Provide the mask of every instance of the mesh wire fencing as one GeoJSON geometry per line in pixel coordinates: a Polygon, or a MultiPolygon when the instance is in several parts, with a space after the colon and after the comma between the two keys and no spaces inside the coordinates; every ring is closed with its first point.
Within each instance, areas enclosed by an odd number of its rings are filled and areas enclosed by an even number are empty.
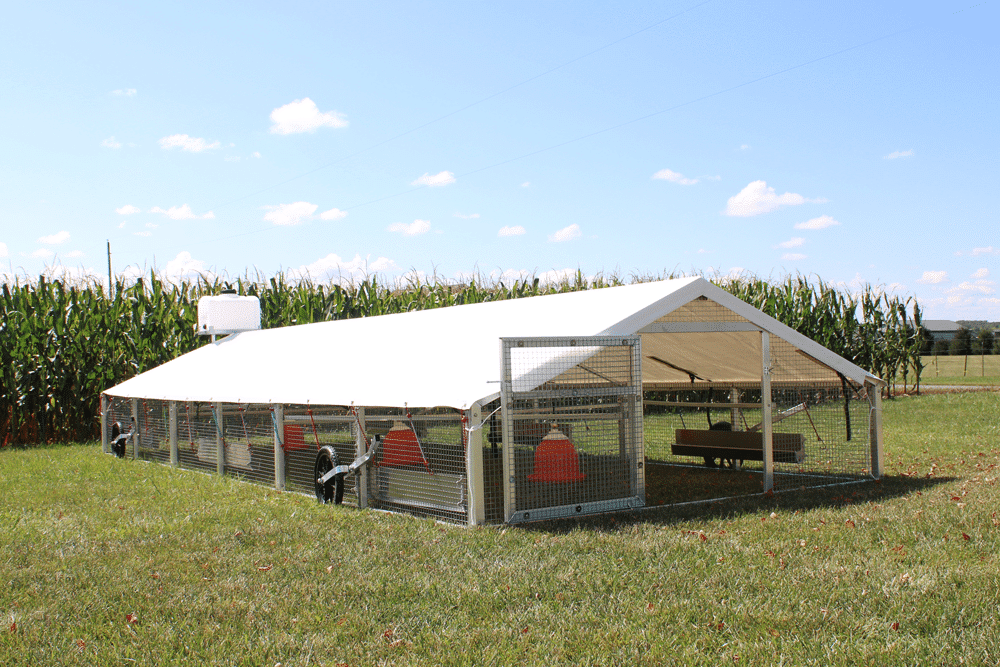
{"type": "Polygon", "coordinates": [[[466,450],[468,442],[461,411],[448,408],[411,409],[403,408],[366,408],[364,424],[367,437],[372,440],[376,435],[383,441],[367,474],[369,507],[432,517],[444,521],[464,523],[468,516],[468,481],[466,465],[466,450]]]}
{"type": "Polygon", "coordinates": [[[645,500],[643,465],[640,361],[638,336],[568,339],[502,339],[502,418],[503,442],[502,485],[505,491],[504,520],[512,522],[599,512],[641,506],[645,500]]]}

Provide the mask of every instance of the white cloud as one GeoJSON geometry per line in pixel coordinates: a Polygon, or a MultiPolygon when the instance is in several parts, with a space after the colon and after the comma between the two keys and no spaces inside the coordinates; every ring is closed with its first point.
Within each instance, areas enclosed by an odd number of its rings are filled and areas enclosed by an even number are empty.
{"type": "Polygon", "coordinates": [[[911,149],[906,151],[896,151],[889,154],[883,156],[883,159],[892,160],[902,158],[906,158],[914,156],[914,151],[915,150],[911,149]]]}
{"type": "Polygon", "coordinates": [[[816,230],[828,228],[828,227],[840,225],[841,223],[830,216],[827,215],[823,215],[794,225],[794,229],[799,229],[816,230]]]}
{"type": "Polygon", "coordinates": [[[388,226],[387,230],[391,232],[398,232],[408,236],[413,236],[423,234],[431,230],[430,222],[425,220],[416,219],[413,223],[408,225],[403,223],[394,223],[388,226]]]}
{"type": "Polygon", "coordinates": [[[348,125],[345,115],[336,111],[322,113],[311,99],[307,97],[276,108],[271,112],[270,117],[273,123],[270,129],[271,133],[286,135],[296,133],[313,132],[322,127],[342,128],[348,125]]]}
{"type": "Polygon", "coordinates": [[[504,237],[524,235],[527,232],[523,226],[503,226],[498,232],[498,237],[504,237]]]}
{"type": "Polygon", "coordinates": [[[996,282],[984,279],[979,279],[973,282],[965,281],[947,291],[950,294],[964,294],[974,292],[978,292],[987,295],[993,294],[995,291],[996,282]]]}
{"type": "Polygon", "coordinates": [[[145,225],[146,228],[151,229],[155,229],[159,227],[159,225],[155,223],[149,222],[148,221],[145,225]]]}
{"type": "Polygon", "coordinates": [[[777,195],[773,187],[768,187],[765,181],[759,180],[750,183],[736,195],[729,199],[724,213],[729,216],[749,217],[773,211],[783,206],[789,206],[800,205],[807,202],[816,203],[825,203],[827,199],[808,199],[799,194],[787,192],[781,195],[777,195]]]}
{"type": "Polygon", "coordinates": [[[30,257],[35,258],[49,258],[54,255],[53,251],[45,248],[40,248],[31,253],[30,257]]]}
{"type": "Polygon", "coordinates": [[[320,219],[325,220],[337,220],[342,218],[347,217],[348,213],[337,208],[333,208],[320,214],[320,219]]]}
{"type": "Polygon", "coordinates": [[[202,215],[198,215],[193,212],[187,203],[179,207],[175,206],[165,210],[159,207],[150,208],[150,213],[158,213],[166,215],[169,218],[175,220],[198,219],[214,219],[214,213],[210,211],[202,215]]]}
{"type": "Polygon", "coordinates": [[[937,284],[948,281],[948,275],[946,271],[924,271],[922,277],[915,282],[923,284],[937,284]]]}
{"type": "Polygon", "coordinates": [[[196,153],[220,148],[222,144],[218,141],[209,143],[204,138],[195,138],[185,134],[175,134],[160,139],[158,143],[164,149],[180,148],[184,151],[196,153]]]}
{"type": "Polygon", "coordinates": [[[553,234],[549,235],[548,240],[552,242],[562,242],[575,239],[581,236],[581,230],[578,224],[574,223],[558,231],[553,234]]]}
{"type": "Polygon", "coordinates": [[[187,251],[182,251],[172,260],[168,262],[163,274],[170,281],[177,282],[184,280],[196,279],[200,276],[210,277],[212,274],[205,267],[205,262],[200,260],[193,259],[191,253],[187,251]]]}
{"type": "Polygon", "coordinates": [[[973,249],[971,253],[972,256],[985,255],[1000,254],[1000,249],[996,250],[991,246],[985,247],[978,247],[973,249]]]}
{"type": "Polygon", "coordinates": [[[254,151],[251,155],[250,157],[253,158],[257,159],[261,158],[261,153],[257,151],[254,151]]]}
{"type": "Polygon", "coordinates": [[[418,186],[440,187],[456,182],[453,172],[443,171],[433,175],[426,173],[411,183],[411,185],[418,186]]]}
{"type": "Polygon", "coordinates": [[[61,244],[69,240],[71,235],[68,231],[64,230],[54,234],[38,238],[38,242],[47,245],[56,245],[61,244]]]}
{"type": "Polygon", "coordinates": [[[354,279],[366,276],[372,273],[398,270],[398,265],[392,260],[381,256],[371,262],[370,256],[363,258],[358,253],[352,260],[345,260],[332,253],[325,257],[321,258],[310,264],[301,266],[290,272],[302,278],[309,278],[313,280],[349,282],[354,279]]]}
{"type": "Polygon", "coordinates": [[[270,211],[263,216],[264,220],[272,222],[276,225],[285,226],[291,226],[300,224],[304,221],[310,219],[318,208],[318,205],[303,201],[299,201],[289,204],[285,204],[264,206],[263,208],[270,211]]]}
{"type": "Polygon", "coordinates": [[[793,248],[803,246],[805,239],[801,237],[794,237],[789,240],[778,244],[775,248],[782,248],[786,249],[793,248]]]}
{"type": "Polygon", "coordinates": [[[122,96],[131,97],[136,95],[137,90],[133,88],[129,88],[125,89],[120,89],[112,91],[111,94],[117,96],[122,96]]]}
{"type": "Polygon", "coordinates": [[[8,252],[8,248],[6,244],[1,242],[0,243],[0,257],[7,257],[9,253],[8,252]]]}
{"type": "Polygon", "coordinates": [[[739,149],[739,150],[743,151],[752,149],[750,148],[752,147],[748,144],[742,144],[739,149]]]}
{"type": "Polygon", "coordinates": [[[129,215],[141,212],[141,209],[133,205],[128,204],[120,208],[116,208],[115,212],[122,215],[129,215]]]}
{"type": "Polygon", "coordinates": [[[140,237],[149,237],[153,234],[152,233],[151,231],[136,231],[138,232],[133,232],[133,235],[140,237]]]}
{"type": "Polygon", "coordinates": [[[101,142],[101,146],[114,149],[118,149],[122,147],[122,144],[113,137],[115,136],[111,136],[101,142]]]}
{"type": "Polygon", "coordinates": [[[804,259],[807,257],[806,255],[797,253],[787,253],[782,255],[782,260],[792,261],[796,261],[804,259]]]}
{"type": "Polygon", "coordinates": [[[118,226],[119,229],[121,229],[125,228],[127,223],[126,222],[124,219],[118,226]]]}
{"type": "Polygon", "coordinates": [[[476,213],[470,214],[464,214],[457,212],[454,215],[454,217],[464,219],[476,219],[480,218],[480,214],[476,213]]]}
{"type": "Polygon", "coordinates": [[[652,179],[659,180],[664,180],[683,185],[692,185],[698,183],[698,179],[685,178],[684,175],[665,168],[655,173],[652,177],[652,179]]]}
{"type": "Polygon", "coordinates": [[[526,181],[521,184],[520,187],[525,188],[527,188],[531,186],[530,182],[526,181]]]}
{"type": "Polygon", "coordinates": [[[986,279],[989,275],[988,269],[984,268],[980,268],[969,277],[976,279],[986,279]]]}

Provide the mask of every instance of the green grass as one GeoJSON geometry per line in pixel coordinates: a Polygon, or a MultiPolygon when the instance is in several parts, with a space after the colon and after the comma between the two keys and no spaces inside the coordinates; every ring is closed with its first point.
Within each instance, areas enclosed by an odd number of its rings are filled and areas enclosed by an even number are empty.
{"type": "Polygon", "coordinates": [[[468,529],[400,516],[318,505],[308,498],[222,478],[103,456],[95,445],[0,451],[0,665],[238,664],[243,665],[590,664],[799,665],[996,664],[1000,659],[1000,527],[1000,488],[1000,393],[986,392],[901,398],[885,402],[886,474],[884,481],[815,491],[518,527],[468,529]]]}

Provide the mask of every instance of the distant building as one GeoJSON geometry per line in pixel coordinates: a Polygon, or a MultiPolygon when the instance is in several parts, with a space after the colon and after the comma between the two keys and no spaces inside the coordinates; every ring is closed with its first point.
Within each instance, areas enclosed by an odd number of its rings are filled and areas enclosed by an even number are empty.
{"type": "Polygon", "coordinates": [[[949,340],[953,339],[955,332],[962,327],[957,322],[946,320],[923,320],[923,327],[929,332],[935,341],[940,340],[949,340]]]}

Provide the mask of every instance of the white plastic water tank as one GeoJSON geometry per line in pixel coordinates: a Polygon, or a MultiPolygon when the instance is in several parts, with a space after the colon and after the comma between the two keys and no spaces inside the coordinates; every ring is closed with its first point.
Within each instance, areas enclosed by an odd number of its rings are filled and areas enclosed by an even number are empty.
{"type": "Polygon", "coordinates": [[[222,335],[260,329],[260,302],[256,296],[240,296],[233,292],[226,292],[217,296],[202,296],[198,302],[198,335],[222,335]]]}

